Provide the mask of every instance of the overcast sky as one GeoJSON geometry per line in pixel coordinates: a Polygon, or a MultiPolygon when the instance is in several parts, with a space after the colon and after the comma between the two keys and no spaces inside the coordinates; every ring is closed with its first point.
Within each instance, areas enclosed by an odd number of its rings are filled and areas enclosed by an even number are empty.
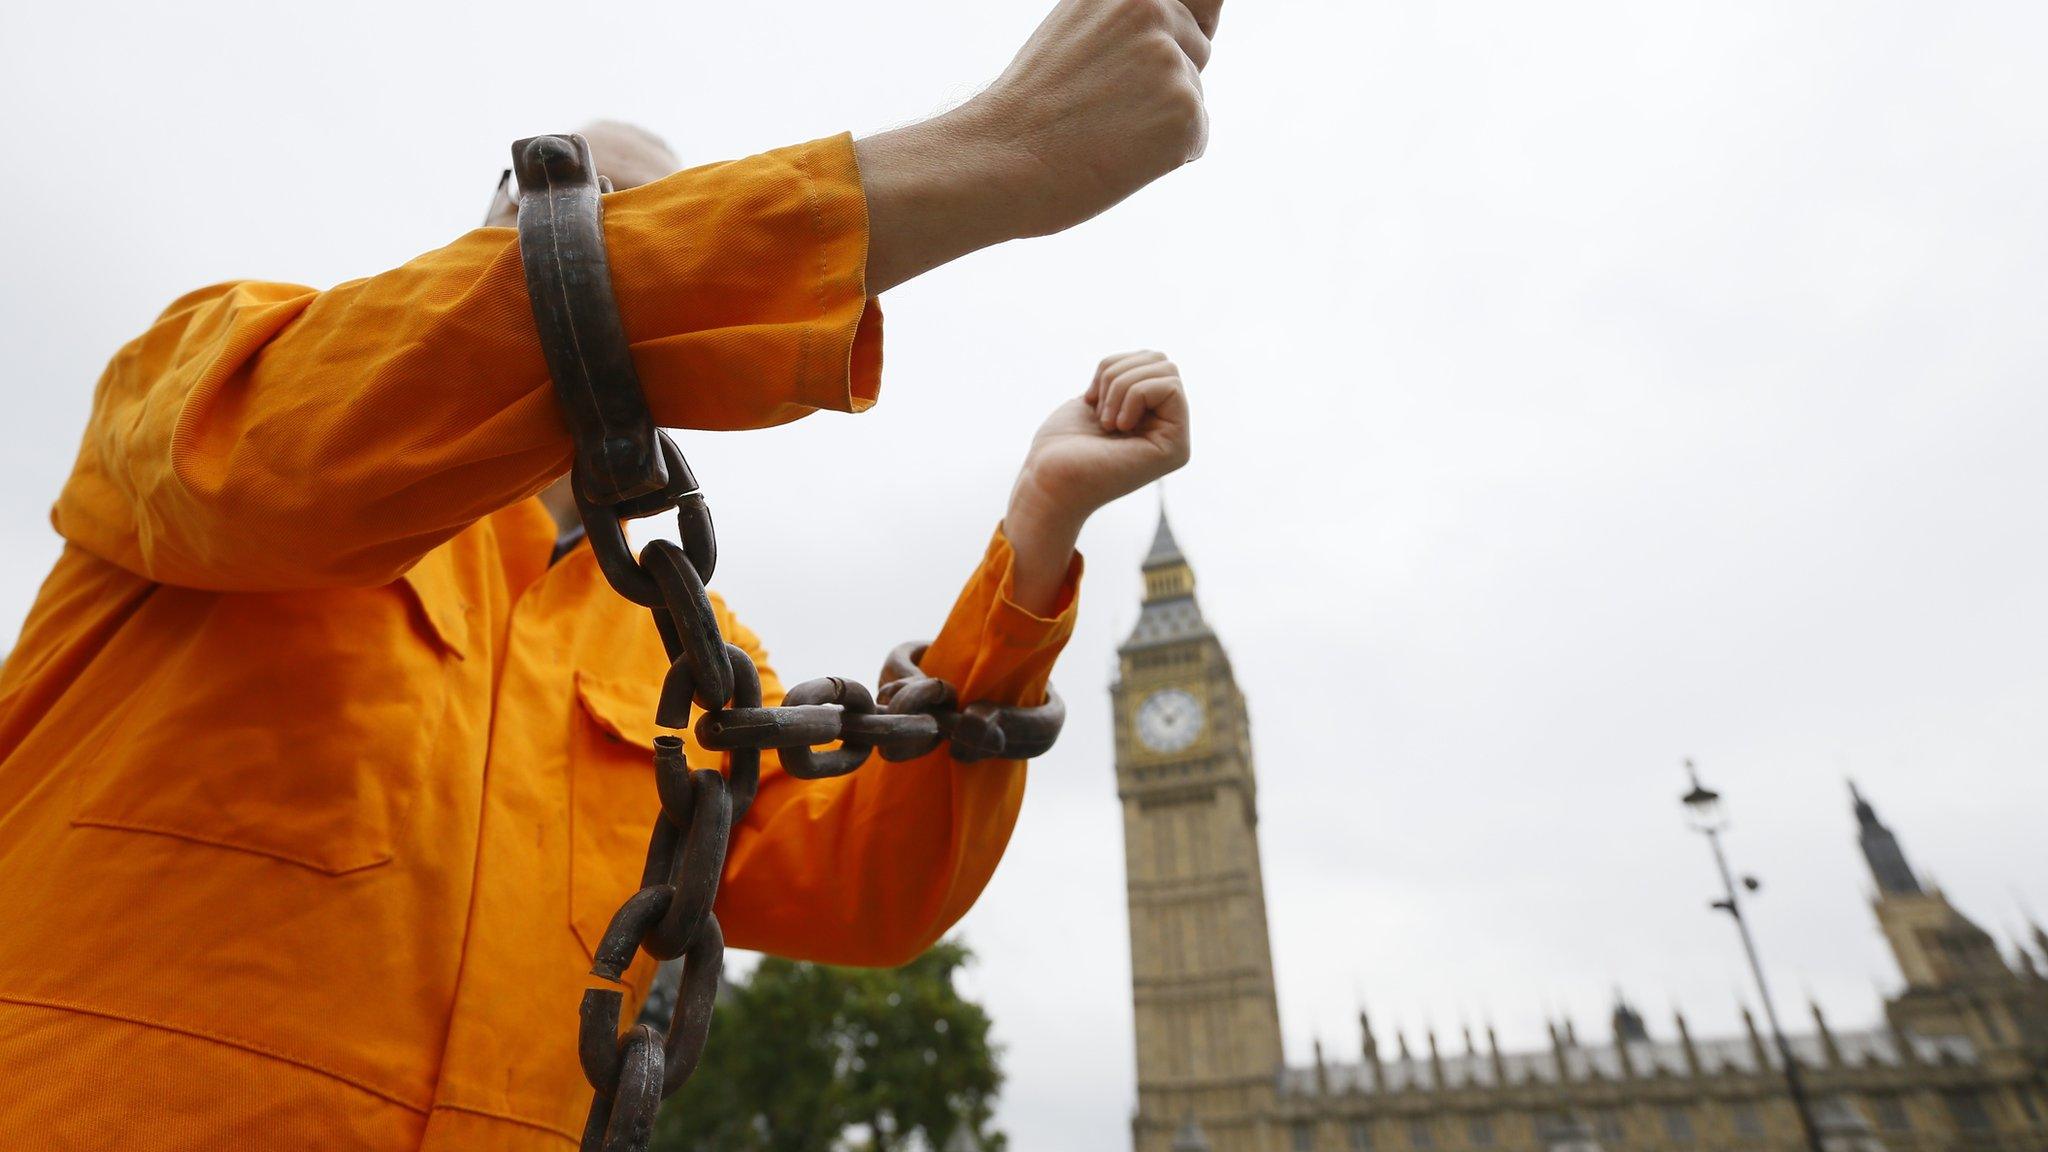
{"type": "MultiPolygon", "coordinates": [[[[1232,0],[1208,78],[1215,139],[1208,159],[1071,235],[987,252],[891,294],[884,403],[766,433],[682,438],[720,519],[720,587],[770,644],[786,677],[868,675],[889,643],[933,630],[992,527],[1032,427],[1108,350],[1159,346],[1183,362],[1195,402],[1196,460],[1168,489],[1175,525],[1253,707],[1267,882],[1288,1052],[1354,1052],[1360,998],[1388,1028],[1495,1021],[1509,1044],[1538,1044],[1547,1010],[1600,1034],[1613,986],[1627,989],[1665,1035],[1674,1003],[1706,1034],[1731,1030],[1745,977],[1730,926],[1707,912],[1712,864],[1676,804],[1688,753],[1733,804],[1736,863],[1764,877],[1756,928],[1789,1013],[1810,990],[1843,1026],[1871,1023],[1894,975],[1871,918],[1842,777],[1853,772],[1924,869],[2000,937],[2048,902],[2048,543],[2048,324],[2048,72],[2038,66],[2048,7],[2018,3],[1384,3],[1232,0]],[[859,476],[872,515],[820,514],[797,532],[771,512],[844,475],[859,476]]],[[[106,357],[183,290],[237,276],[325,284],[382,270],[458,235],[480,216],[511,139],[605,115],[643,120],[695,163],[921,117],[991,78],[1041,16],[1042,1],[594,5],[582,39],[525,36],[524,28],[574,29],[560,4],[12,5],[0,19],[0,84],[12,146],[0,207],[9,230],[0,337],[14,370],[0,431],[0,629],[12,636],[58,546],[46,522],[106,357]]],[[[1021,1151],[1127,1149],[1133,1078],[1120,840],[1106,695],[1115,645],[1132,624],[1154,503],[1137,497],[1091,525],[1081,626],[1057,673],[1073,713],[1064,742],[1038,765],[1010,856],[962,930],[983,957],[971,983],[995,1015],[1011,1079],[1000,1117],[1021,1151]]]]}

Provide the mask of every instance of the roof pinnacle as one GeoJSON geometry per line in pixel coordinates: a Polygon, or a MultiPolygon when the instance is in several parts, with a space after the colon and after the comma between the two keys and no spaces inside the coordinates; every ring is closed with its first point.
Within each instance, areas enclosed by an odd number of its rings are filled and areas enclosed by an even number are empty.
{"type": "Polygon", "coordinates": [[[1172,564],[1185,563],[1185,559],[1172,532],[1167,516],[1162,493],[1158,519],[1154,537],[1142,566],[1147,569],[1172,564]]]}
{"type": "Polygon", "coordinates": [[[1195,576],[1175,538],[1162,505],[1153,540],[1141,566],[1144,589],[1140,617],[1120,651],[1161,644],[1213,638],[1213,633],[1204,621],[1195,599],[1195,576]]]}

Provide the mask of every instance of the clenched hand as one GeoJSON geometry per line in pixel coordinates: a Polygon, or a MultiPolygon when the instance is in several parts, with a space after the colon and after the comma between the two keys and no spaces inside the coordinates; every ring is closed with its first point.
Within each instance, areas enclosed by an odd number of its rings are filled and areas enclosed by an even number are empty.
{"type": "Polygon", "coordinates": [[[1200,73],[1207,63],[1223,0],[1060,0],[994,84],[965,104],[933,119],[860,140],[856,145],[870,216],[869,292],[877,293],[969,252],[1007,240],[1056,232],[1086,220],[1202,154],[1209,134],[1200,73]]]}
{"type": "Polygon", "coordinates": [[[1190,457],[1190,412],[1179,368],[1161,352],[1139,351],[1104,358],[1083,396],[1061,403],[1038,429],[1014,486],[1003,526],[1015,553],[1014,597],[1019,605],[1037,613],[1049,612],[1083,524],[1097,509],[1182,467],[1190,457]]]}

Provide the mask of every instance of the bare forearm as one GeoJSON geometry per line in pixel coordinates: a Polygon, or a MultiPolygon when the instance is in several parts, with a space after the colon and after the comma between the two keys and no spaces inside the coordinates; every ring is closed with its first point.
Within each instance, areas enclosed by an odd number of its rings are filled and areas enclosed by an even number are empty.
{"type": "Polygon", "coordinates": [[[1061,0],[994,83],[963,105],[938,117],[856,142],[856,153],[869,206],[868,292],[876,294],[975,250],[1012,239],[1049,234],[1084,221],[1201,154],[1208,134],[1197,71],[1208,61],[1220,0],[1181,0],[1177,3],[1131,3],[1127,0],[1061,0]]]}
{"type": "Polygon", "coordinates": [[[1013,552],[1012,596],[1017,606],[1042,617],[1055,611],[1080,531],[1093,511],[1182,466],[1189,455],[1188,411],[1178,367],[1161,353],[1146,351],[1105,357],[1085,394],[1058,407],[1038,430],[1013,488],[1003,527],[1013,552]]]}
{"type": "Polygon", "coordinates": [[[963,108],[942,116],[856,141],[855,153],[869,207],[868,292],[876,295],[954,259],[1018,236],[1018,179],[1005,169],[1000,151],[972,108],[963,108]]]}
{"type": "Polygon", "coordinates": [[[1012,548],[1012,599],[1019,607],[1036,616],[1052,616],[1059,608],[1058,600],[1087,514],[1061,508],[1046,499],[1028,467],[1017,481],[1002,526],[1012,548]]]}

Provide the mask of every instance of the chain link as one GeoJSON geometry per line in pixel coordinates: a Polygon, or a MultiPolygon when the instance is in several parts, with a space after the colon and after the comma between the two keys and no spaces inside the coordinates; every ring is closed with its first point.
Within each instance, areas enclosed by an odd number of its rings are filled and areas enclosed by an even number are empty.
{"type": "Polygon", "coordinates": [[[597,195],[606,189],[581,136],[534,137],[512,145],[519,186],[519,242],[535,319],[563,415],[577,447],[571,483],[590,545],[607,583],[624,598],[650,610],[671,663],[661,687],[654,719],[664,729],[693,730],[702,747],[724,753],[724,771],[688,768],[680,736],[657,736],[652,769],[660,810],[651,832],[640,888],[621,905],[600,940],[591,972],[604,986],[585,989],[580,1012],[578,1059],[594,1095],[582,1141],[583,1152],[645,1152],[660,1103],[691,1077],[702,1054],[722,973],[724,940],[714,908],[732,827],[745,818],[757,791],[762,751],[776,750],[785,773],[805,781],[854,773],[876,754],[890,762],[920,758],[947,746],[956,761],[1036,757],[1051,747],[1064,721],[1064,703],[1053,692],[1036,708],[974,703],[961,710],[954,686],[921,671],[924,644],[906,643],[888,653],[878,692],[835,676],[791,687],[780,706],[766,707],[758,670],[746,652],[722,638],[706,586],[718,556],[710,513],[687,462],[669,436],[652,425],[612,294],[597,195]],[[621,1034],[625,973],[642,951],[658,961],[682,957],[681,986],[665,1032],[643,1023],[621,1034]],[[636,558],[627,542],[625,522],[674,510],[681,543],[653,540],[636,558]]]}

